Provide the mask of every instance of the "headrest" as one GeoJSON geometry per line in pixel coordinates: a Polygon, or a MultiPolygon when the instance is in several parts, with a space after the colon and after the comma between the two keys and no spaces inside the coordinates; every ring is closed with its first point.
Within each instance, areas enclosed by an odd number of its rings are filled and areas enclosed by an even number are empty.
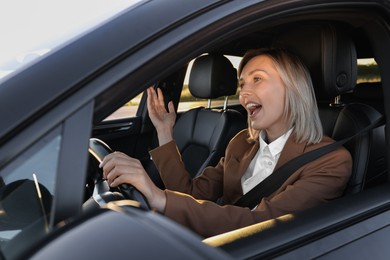
{"type": "Polygon", "coordinates": [[[331,24],[324,23],[322,24],[316,24],[299,27],[299,26],[282,33],[274,43],[274,47],[282,47],[287,49],[296,54],[306,66],[310,72],[317,100],[329,100],[334,97],[353,89],[356,83],[357,73],[357,58],[355,46],[351,38],[349,38],[346,32],[342,32],[331,24]]]}
{"type": "Polygon", "coordinates": [[[34,181],[26,179],[22,180],[18,180],[0,188],[0,197],[2,214],[0,216],[0,222],[3,228],[14,229],[20,229],[37,220],[45,214],[49,215],[52,201],[52,197],[49,191],[42,184],[38,184],[40,190],[38,191],[34,181]],[[38,196],[39,192],[41,197],[38,196]]]}
{"type": "Polygon", "coordinates": [[[189,83],[189,90],[194,97],[205,99],[211,99],[235,94],[237,89],[237,73],[229,59],[222,55],[211,54],[213,55],[204,55],[199,57],[195,60],[190,74],[189,83]]]}

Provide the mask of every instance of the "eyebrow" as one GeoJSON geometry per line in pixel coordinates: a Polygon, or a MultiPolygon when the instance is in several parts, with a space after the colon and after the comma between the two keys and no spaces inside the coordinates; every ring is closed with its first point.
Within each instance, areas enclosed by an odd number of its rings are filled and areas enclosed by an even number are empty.
{"type": "MultiPolygon", "coordinates": [[[[269,73],[263,69],[255,69],[253,70],[248,73],[248,76],[250,76],[255,73],[258,72],[263,72],[267,74],[269,73]]],[[[242,77],[240,77],[239,80],[240,82],[243,81],[242,77]]]]}

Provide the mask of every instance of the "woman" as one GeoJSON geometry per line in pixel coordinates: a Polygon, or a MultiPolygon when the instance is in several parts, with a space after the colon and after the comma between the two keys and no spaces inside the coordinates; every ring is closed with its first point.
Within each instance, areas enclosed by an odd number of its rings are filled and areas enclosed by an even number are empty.
{"type": "Polygon", "coordinates": [[[186,171],[172,136],[173,128],[176,116],[171,101],[166,112],[161,90],[148,89],[148,106],[150,117],[157,130],[160,146],[151,152],[152,157],[167,188],[165,191],[158,189],[149,178],[139,161],[122,153],[113,153],[104,158],[102,164],[104,175],[112,187],[123,183],[130,183],[140,190],[147,198],[151,206],[168,217],[190,228],[204,237],[211,236],[280,216],[316,206],[334,199],[342,195],[351,173],[352,161],[350,154],[345,148],[339,148],[300,168],[289,177],[281,187],[268,197],[262,198],[254,209],[238,207],[233,205],[240,197],[263,180],[284,163],[302,154],[333,142],[329,137],[323,136],[311,80],[307,71],[296,57],[281,49],[259,49],[248,52],[243,58],[238,71],[240,91],[240,103],[248,111],[248,129],[241,131],[230,141],[225,154],[216,167],[207,167],[201,176],[192,180],[186,171]],[[223,196],[224,206],[219,205],[214,201],[223,196]]]}

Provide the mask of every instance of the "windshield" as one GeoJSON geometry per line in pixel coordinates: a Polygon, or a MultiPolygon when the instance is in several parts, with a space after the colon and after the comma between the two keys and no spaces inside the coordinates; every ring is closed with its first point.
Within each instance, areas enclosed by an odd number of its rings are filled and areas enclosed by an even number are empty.
{"type": "Polygon", "coordinates": [[[63,1],[41,0],[13,0],[0,2],[0,79],[37,58],[49,52],[54,48],[97,25],[103,21],[142,0],[117,0],[113,1],[101,0],[71,0],[63,1]]]}

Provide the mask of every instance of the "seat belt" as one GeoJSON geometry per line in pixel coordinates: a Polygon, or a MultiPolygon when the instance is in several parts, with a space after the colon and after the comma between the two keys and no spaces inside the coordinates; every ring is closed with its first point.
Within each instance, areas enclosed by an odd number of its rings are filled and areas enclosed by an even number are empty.
{"type": "Polygon", "coordinates": [[[384,117],[382,116],[372,123],[363,129],[351,136],[327,145],[303,154],[289,161],[276,170],[264,180],[258,184],[248,192],[241,197],[234,205],[242,207],[246,207],[253,208],[260,203],[261,199],[270,195],[280,187],[287,179],[290,176],[297,170],[304,165],[332,151],[354,138],[361,134],[377,127],[384,124],[384,117]]]}

